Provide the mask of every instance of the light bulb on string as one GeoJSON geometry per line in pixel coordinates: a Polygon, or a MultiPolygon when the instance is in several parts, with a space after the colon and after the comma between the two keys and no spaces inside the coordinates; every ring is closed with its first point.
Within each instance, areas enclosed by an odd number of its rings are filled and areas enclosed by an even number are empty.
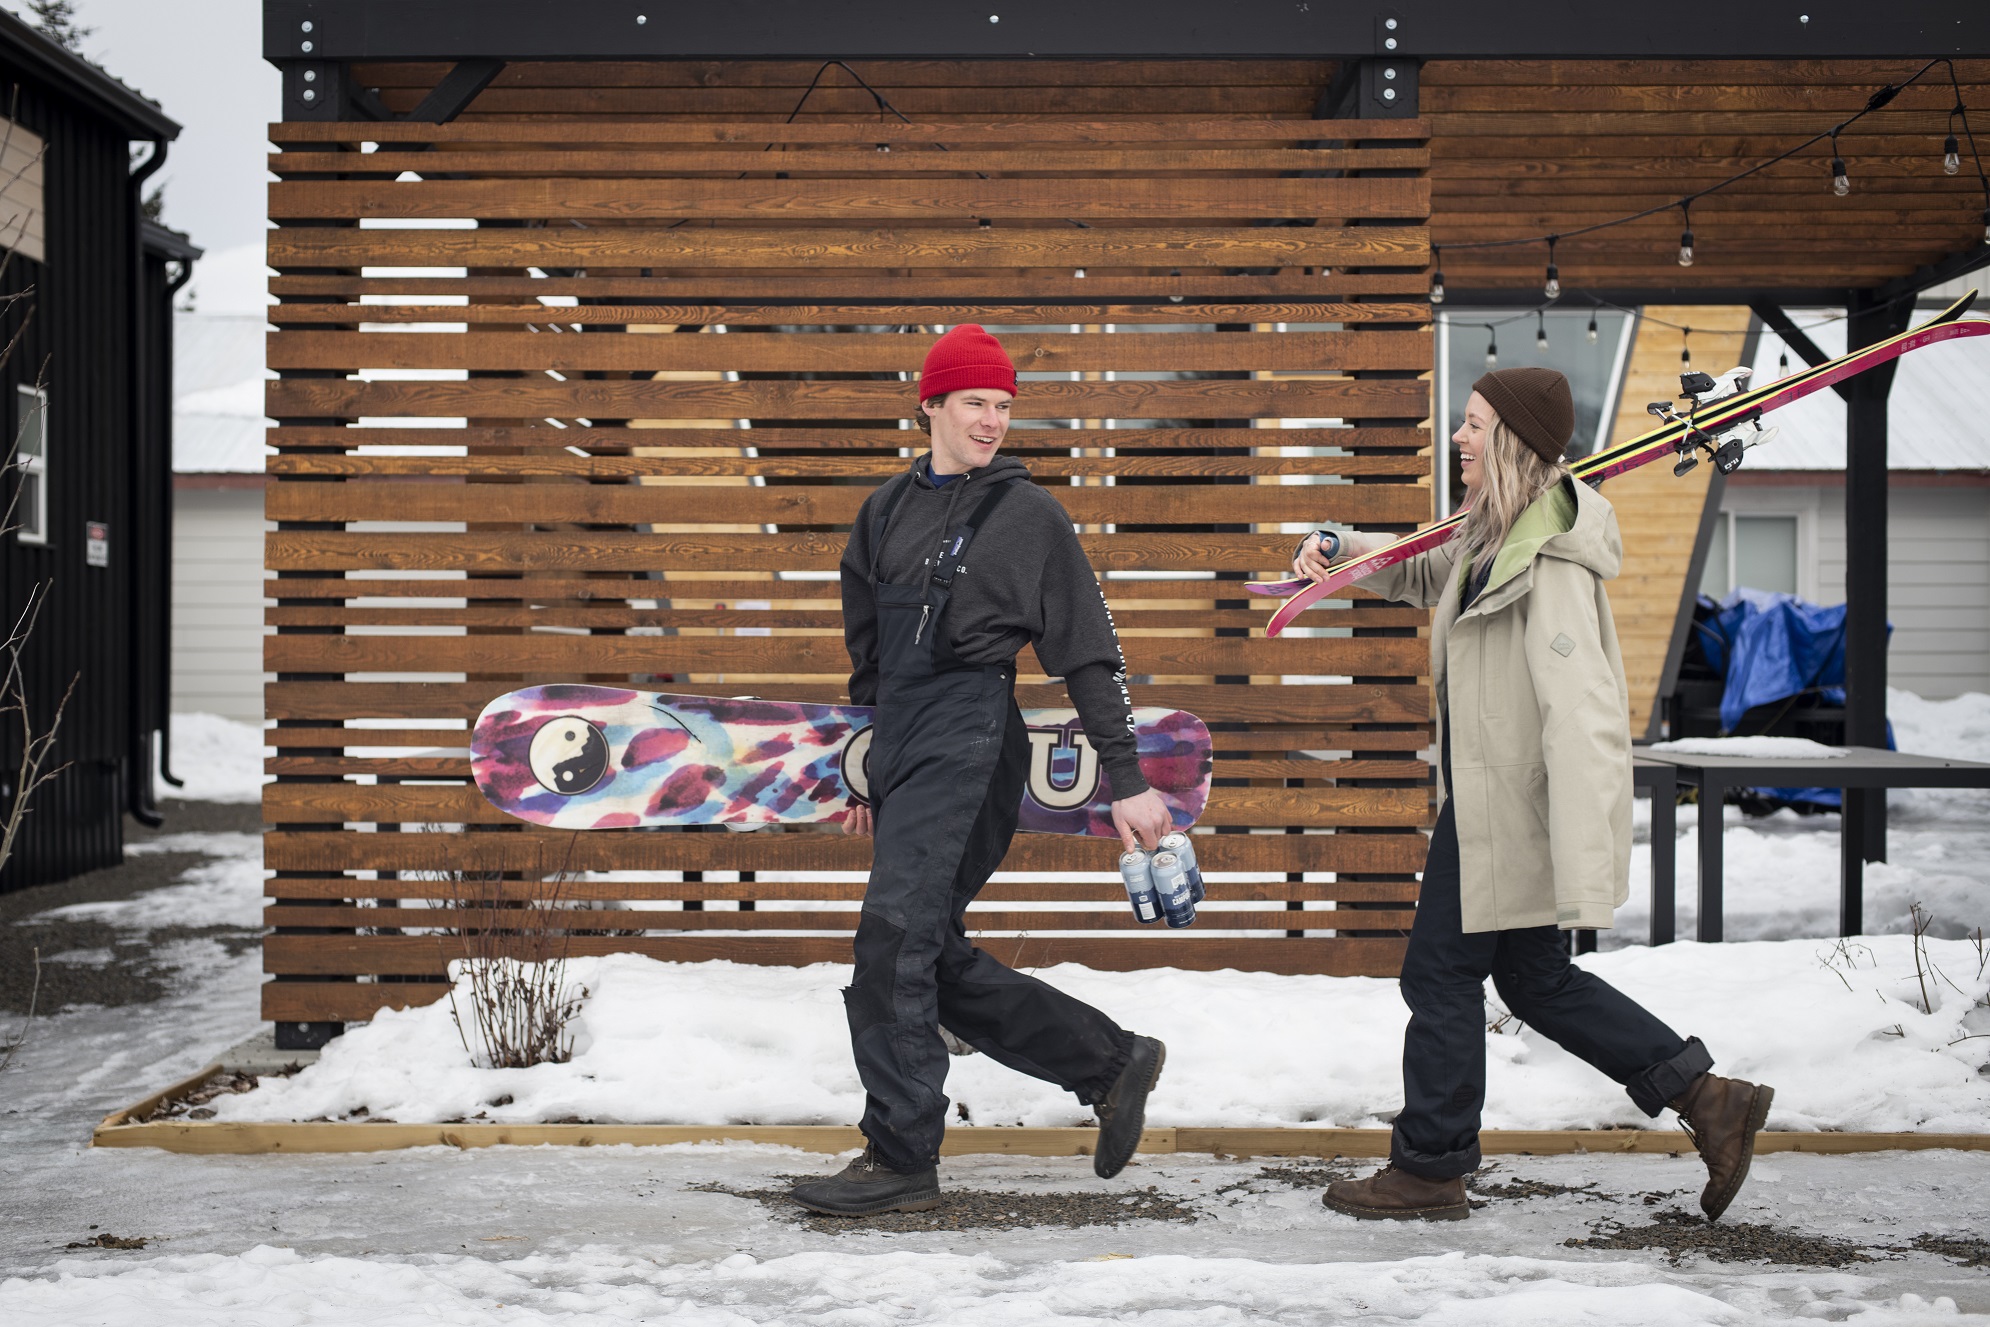
{"type": "Polygon", "coordinates": [[[1433,274],[1429,294],[1429,302],[1434,305],[1441,305],[1445,299],[1444,276],[1441,265],[1441,248],[1433,245],[1432,250],[1433,274]]]}
{"type": "Polygon", "coordinates": [[[1694,236],[1691,226],[1689,204],[1682,202],[1681,206],[1683,227],[1680,239],[1677,262],[1682,267],[1690,267],[1694,260],[1694,236]]]}
{"type": "Polygon", "coordinates": [[[1954,176],[1959,172],[1960,166],[1959,144],[1955,134],[1951,131],[1945,139],[1943,153],[1943,170],[1945,175],[1954,176]]]}
{"type": "Polygon", "coordinates": [[[1779,377],[1787,377],[1789,370],[1789,362],[1787,350],[1785,349],[1779,352],[1779,356],[1778,367],[1779,377]]]}
{"type": "Polygon", "coordinates": [[[1845,161],[1838,153],[1836,130],[1831,134],[1833,156],[1831,162],[1833,193],[1837,196],[1847,196],[1850,191],[1850,183],[1845,161]]]}
{"type": "Polygon", "coordinates": [[[1595,314],[1591,312],[1586,331],[1587,339],[1590,344],[1597,344],[1599,337],[1599,330],[1595,314]]]}
{"type": "Polygon", "coordinates": [[[1537,310],[1537,332],[1536,343],[1537,349],[1544,352],[1549,349],[1549,342],[1545,330],[1544,312],[1537,310]]]}
{"type": "Polygon", "coordinates": [[[1984,231],[1984,243],[1990,246],[1990,208],[1986,208],[1983,213],[1984,231]]]}
{"type": "Polygon", "coordinates": [[[1691,365],[1690,336],[1691,328],[1682,328],[1682,348],[1680,354],[1680,362],[1683,369],[1690,369],[1691,365]]]}
{"type": "Polygon", "coordinates": [[[1496,342],[1496,333],[1488,326],[1489,340],[1485,356],[1486,367],[1489,371],[1497,368],[1498,362],[1498,350],[1496,342]]]}
{"type": "Polygon", "coordinates": [[[1562,289],[1559,277],[1559,270],[1555,260],[1555,252],[1558,236],[1550,235],[1547,240],[1548,248],[1548,257],[1544,285],[1544,297],[1550,300],[1558,299],[1562,289]]]}

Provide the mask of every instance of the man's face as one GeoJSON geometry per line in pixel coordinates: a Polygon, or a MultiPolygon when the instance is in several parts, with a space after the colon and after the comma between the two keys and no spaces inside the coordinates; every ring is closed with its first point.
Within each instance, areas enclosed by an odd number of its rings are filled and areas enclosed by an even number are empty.
{"type": "Polygon", "coordinates": [[[1000,389],[975,388],[952,392],[940,401],[922,403],[921,407],[930,417],[934,472],[941,474],[958,474],[987,465],[993,459],[1007,432],[1014,394],[1000,389]]]}

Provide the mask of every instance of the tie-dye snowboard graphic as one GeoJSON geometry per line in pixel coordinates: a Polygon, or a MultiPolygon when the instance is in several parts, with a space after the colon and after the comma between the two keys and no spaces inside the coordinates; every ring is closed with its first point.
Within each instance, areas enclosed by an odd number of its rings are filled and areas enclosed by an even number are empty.
{"type": "MultiPolygon", "coordinates": [[[[499,696],[484,709],[472,733],[472,770],[479,789],[496,808],[524,820],[560,829],[591,829],[718,824],[747,826],[841,821],[853,797],[868,802],[865,760],[871,737],[871,708],[675,695],[596,686],[551,684],[499,696]]],[[[1072,709],[1024,710],[1030,731],[1031,767],[1019,823],[1022,831],[1118,837],[1110,819],[1111,784],[1072,709]]],[[[1170,807],[1176,827],[1185,829],[1199,817],[1207,799],[1212,767],[1210,735],[1201,720],[1186,712],[1143,707],[1134,711],[1142,773],[1170,807]]]]}

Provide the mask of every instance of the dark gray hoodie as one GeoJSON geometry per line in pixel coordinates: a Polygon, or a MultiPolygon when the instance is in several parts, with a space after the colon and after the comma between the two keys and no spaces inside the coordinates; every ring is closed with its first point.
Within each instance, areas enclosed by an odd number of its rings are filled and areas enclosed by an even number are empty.
{"type": "MultiPolygon", "coordinates": [[[[1015,485],[978,535],[953,586],[946,614],[952,650],[966,663],[1007,666],[1030,643],[1049,676],[1061,676],[1117,796],[1130,797],[1149,787],[1140,772],[1124,660],[1101,587],[1077,540],[1069,516],[1050,492],[1028,482],[1015,485]]],[[[937,488],[930,478],[930,454],[914,461],[910,485],[889,516],[876,578],[888,584],[919,585],[930,572],[923,564],[949,532],[970,516],[995,483],[1029,476],[1021,461],[998,454],[989,464],[937,488]]],[[[901,483],[895,479],[872,495],[858,513],[840,568],[847,647],[854,665],[849,687],[852,703],[875,705],[877,693],[877,616],[871,574],[874,526],[882,492],[901,483]]]]}

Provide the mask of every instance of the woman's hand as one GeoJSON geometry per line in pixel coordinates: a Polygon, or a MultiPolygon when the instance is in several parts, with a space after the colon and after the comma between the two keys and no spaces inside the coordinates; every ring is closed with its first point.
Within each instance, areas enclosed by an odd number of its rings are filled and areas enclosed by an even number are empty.
{"type": "MultiPolygon", "coordinates": [[[[1324,579],[1329,572],[1329,563],[1319,534],[1315,533],[1307,536],[1302,542],[1292,565],[1294,574],[1317,582],[1324,579]]],[[[1346,552],[1346,537],[1342,536],[1341,551],[1346,552]]]]}

